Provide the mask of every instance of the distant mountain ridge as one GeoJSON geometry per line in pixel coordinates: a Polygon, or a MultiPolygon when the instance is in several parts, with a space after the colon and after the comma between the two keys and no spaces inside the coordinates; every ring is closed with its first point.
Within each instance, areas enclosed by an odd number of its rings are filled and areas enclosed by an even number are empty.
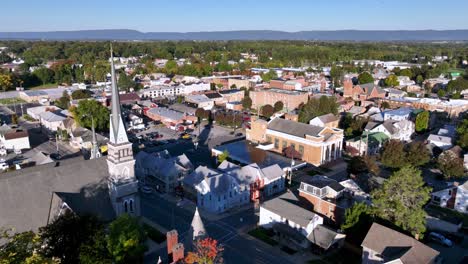
{"type": "Polygon", "coordinates": [[[347,30],[325,31],[308,31],[290,32],[270,30],[254,30],[189,32],[184,33],[178,32],[141,32],[136,30],[122,29],[114,29],[110,30],[90,30],[68,31],[30,32],[0,32],[0,39],[7,40],[80,40],[188,40],[307,40],[330,41],[468,41],[468,30],[463,29],[461,30],[347,30]]]}

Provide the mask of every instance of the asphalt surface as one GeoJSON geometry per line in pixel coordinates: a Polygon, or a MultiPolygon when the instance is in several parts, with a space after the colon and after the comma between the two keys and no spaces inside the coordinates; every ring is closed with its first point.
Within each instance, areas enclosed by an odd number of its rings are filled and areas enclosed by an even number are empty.
{"type": "MultiPolygon", "coordinates": [[[[271,248],[259,242],[254,237],[240,235],[238,231],[240,228],[253,226],[257,223],[258,219],[252,208],[225,217],[219,220],[210,221],[209,219],[203,218],[205,227],[209,236],[215,239],[224,247],[223,256],[224,262],[228,264],[233,263],[260,263],[285,264],[292,263],[287,259],[271,250],[271,248]]],[[[184,241],[194,213],[178,206],[162,198],[155,194],[142,194],[141,201],[142,215],[160,225],[168,230],[177,229],[179,234],[179,241],[184,241]]],[[[159,251],[147,256],[145,260],[146,263],[155,263],[160,255],[164,263],[167,259],[167,249],[162,247],[159,251]]]]}

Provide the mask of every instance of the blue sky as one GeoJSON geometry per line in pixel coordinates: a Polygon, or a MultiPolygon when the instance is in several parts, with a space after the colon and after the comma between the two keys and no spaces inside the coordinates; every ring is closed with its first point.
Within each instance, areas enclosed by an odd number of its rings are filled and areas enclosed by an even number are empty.
{"type": "Polygon", "coordinates": [[[77,0],[73,1],[53,0],[5,0],[1,5],[1,16],[0,31],[40,31],[102,29],[134,29],[146,32],[176,32],[262,29],[292,31],[310,30],[371,29],[389,30],[434,29],[468,29],[468,0],[460,0],[443,1],[437,0],[261,0],[125,0],[77,0]]]}

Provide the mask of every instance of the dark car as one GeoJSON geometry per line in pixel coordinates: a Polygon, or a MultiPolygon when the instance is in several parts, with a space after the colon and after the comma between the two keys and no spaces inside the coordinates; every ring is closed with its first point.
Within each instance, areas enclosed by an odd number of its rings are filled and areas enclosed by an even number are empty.
{"type": "Polygon", "coordinates": [[[236,136],[239,137],[243,136],[243,134],[241,133],[237,133],[236,136]]]}

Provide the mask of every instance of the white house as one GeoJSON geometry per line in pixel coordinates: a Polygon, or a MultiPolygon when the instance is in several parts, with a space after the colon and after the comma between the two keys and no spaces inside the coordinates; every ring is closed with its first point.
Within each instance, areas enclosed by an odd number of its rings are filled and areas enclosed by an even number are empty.
{"type": "Polygon", "coordinates": [[[262,196],[267,197],[285,190],[284,176],[284,172],[278,165],[274,165],[261,169],[255,163],[242,167],[234,164],[227,161],[223,161],[216,170],[200,166],[183,180],[185,190],[194,197],[196,197],[197,202],[197,206],[213,213],[220,213],[237,206],[248,204],[251,200],[255,200],[262,196]]]}
{"type": "Polygon", "coordinates": [[[371,132],[369,133],[374,133],[381,132],[387,135],[391,139],[397,139],[403,141],[411,141],[411,137],[415,130],[415,126],[413,122],[408,120],[402,120],[397,122],[389,120],[382,123],[370,122],[366,125],[365,130],[371,132]]]}
{"type": "Polygon", "coordinates": [[[431,193],[431,203],[439,206],[455,210],[462,213],[468,213],[468,181],[461,185],[456,182],[454,182],[452,186],[442,190],[431,193]]]}
{"type": "Polygon", "coordinates": [[[330,113],[331,114],[321,115],[323,116],[318,116],[310,120],[309,123],[311,125],[322,127],[327,127],[338,128],[339,117],[334,115],[330,113]]]}
{"type": "Polygon", "coordinates": [[[7,131],[2,131],[0,134],[0,140],[2,147],[8,150],[14,150],[31,149],[30,144],[28,132],[25,130],[11,129],[7,131]]]}
{"type": "Polygon", "coordinates": [[[26,111],[28,115],[32,118],[36,120],[40,120],[40,115],[45,112],[56,111],[62,110],[60,108],[53,106],[38,106],[36,107],[32,107],[27,109],[26,111]]]}
{"type": "Polygon", "coordinates": [[[50,132],[55,132],[60,127],[62,123],[67,117],[58,111],[50,112],[52,111],[46,111],[48,112],[44,112],[39,115],[39,119],[42,126],[42,128],[44,128],[50,132]]]}
{"type": "Polygon", "coordinates": [[[452,138],[450,137],[432,134],[428,136],[428,143],[432,144],[444,150],[450,149],[452,146],[452,138]]]}
{"type": "Polygon", "coordinates": [[[383,112],[384,120],[384,121],[391,120],[398,121],[405,120],[409,120],[410,116],[414,109],[403,107],[395,110],[390,110],[383,112]]]}
{"type": "Polygon", "coordinates": [[[271,229],[275,232],[280,243],[286,244],[290,247],[295,248],[307,248],[310,244],[314,244],[326,250],[332,247],[338,247],[343,244],[345,236],[323,226],[323,217],[322,217],[310,210],[307,210],[299,206],[299,199],[291,192],[289,191],[280,196],[265,202],[260,205],[259,221],[258,225],[267,229],[271,229]]]}

